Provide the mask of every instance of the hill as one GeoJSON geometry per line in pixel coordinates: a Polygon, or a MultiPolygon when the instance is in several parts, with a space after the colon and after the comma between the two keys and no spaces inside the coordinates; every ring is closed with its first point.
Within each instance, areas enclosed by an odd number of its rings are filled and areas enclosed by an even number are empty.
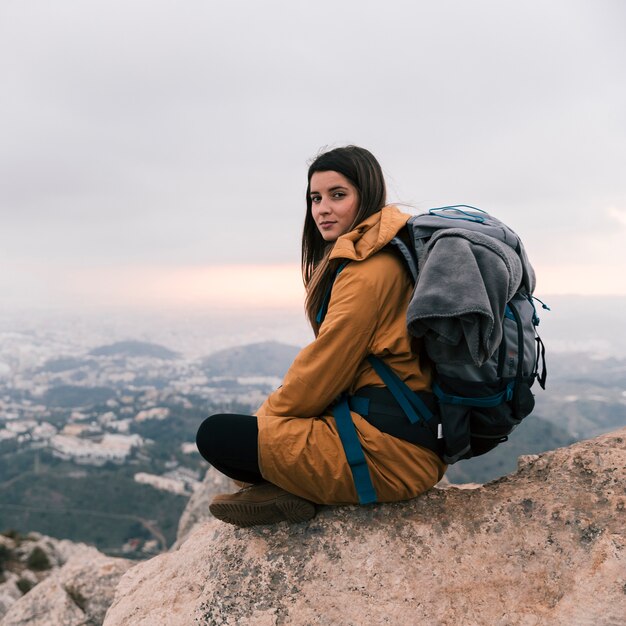
{"type": "Polygon", "coordinates": [[[145,468],[134,466],[77,469],[75,465],[52,458],[42,452],[37,471],[32,471],[32,467],[9,480],[0,482],[0,530],[15,529],[32,529],[48,535],[92,544],[108,554],[120,554],[121,546],[130,539],[138,538],[142,540],[157,539],[161,550],[173,542],[179,518],[187,502],[185,497],[154,489],[150,486],[137,483],[133,478],[135,472],[145,468]]]}
{"type": "Polygon", "coordinates": [[[42,401],[49,407],[77,408],[84,407],[90,407],[104,403],[115,396],[115,392],[112,388],[104,387],[94,387],[71,385],[59,385],[48,389],[42,394],[42,401]]]}
{"type": "Polygon", "coordinates": [[[66,372],[71,370],[75,370],[84,367],[90,367],[94,369],[97,368],[97,361],[83,358],[69,356],[67,357],[60,357],[47,360],[40,369],[40,371],[52,373],[66,372]]]}
{"type": "Polygon", "coordinates": [[[513,432],[506,443],[502,444],[483,456],[461,461],[449,467],[446,475],[452,483],[481,483],[489,481],[515,470],[517,465],[517,458],[523,455],[536,454],[574,443],[576,439],[564,428],[533,414],[524,420],[513,432]]]}
{"type": "Polygon", "coordinates": [[[168,360],[176,358],[179,354],[167,348],[157,344],[133,340],[127,340],[105,345],[93,349],[88,353],[93,356],[112,356],[135,357],[148,357],[168,360]]]}
{"type": "Polygon", "coordinates": [[[214,353],[203,360],[202,367],[208,376],[238,377],[245,376],[269,376],[282,378],[301,348],[273,341],[268,341],[229,348],[214,353]]]}
{"type": "Polygon", "coordinates": [[[577,439],[593,437],[616,429],[626,425],[626,403],[624,399],[624,389],[626,389],[626,359],[612,358],[599,358],[586,353],[557,353],[549,353],[548,368],[548,378],[546,391],[537,390],[535,413],[557,425],[565,428],[577,439]]]}

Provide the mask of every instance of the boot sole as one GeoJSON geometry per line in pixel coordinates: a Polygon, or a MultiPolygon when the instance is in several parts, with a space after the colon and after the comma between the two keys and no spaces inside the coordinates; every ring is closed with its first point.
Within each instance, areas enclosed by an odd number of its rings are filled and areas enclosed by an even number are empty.
{"type": "Polygon", "coordinates": [[[273,524],[282,521],[297,523],[307,521],[315,516],[315,507],[313,503],[293,495],[281,496],[265,502],[238,502],[226,501],[220,502],[218,498],[209,505],[209,509],[212,515],[221,521],[241,527],[247,527],[257,525],[273,524]]]}

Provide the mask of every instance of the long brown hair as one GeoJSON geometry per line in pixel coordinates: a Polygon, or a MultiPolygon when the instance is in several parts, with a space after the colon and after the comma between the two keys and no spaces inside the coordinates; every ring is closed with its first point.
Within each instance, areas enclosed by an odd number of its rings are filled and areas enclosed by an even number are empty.
{"type": "Polygon", "coordinates": [[[381,166],[373,155],[366,149],[351,145],[338,148],[319,154],[310,165],[308,172],[308,181],[306,195],[306,203],[307,207],[302,236],[301,266],[303,279],[306,290],[305,310],[310,323],[317,334],[318,326],[316,317],[332,280],[336,267],[328,259],[335,242],[326,242],[321,235],[312,215],[312,201],[310,195],[310,186],[312,175],[317,172],[334,171],[344,176],[359,192],[359,209],[350,230],[373,214],[380,211],[386,203],[386,188],[381,166]]]}

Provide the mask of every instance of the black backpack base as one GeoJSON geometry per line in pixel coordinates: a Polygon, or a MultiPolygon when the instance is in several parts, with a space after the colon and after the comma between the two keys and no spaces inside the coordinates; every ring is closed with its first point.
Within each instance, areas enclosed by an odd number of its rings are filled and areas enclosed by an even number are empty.
{"type": "MultiPolygon", "coordinates": [[[[456,404],[439,404],[439,417],[441,421],[444,444],[443,460],[449,464],[485,454],[501,443],[507,441],[510,434],[521,421],[533,411],[535,400],[530,388],[534,379],[516,382],[511,399],[490,407],[481,407],[456,404]]],[[[488,390],[491,396],[505,393],[513,381],[505,380],[490,387],[484,383],[450,380],[441,376],[437,379],[439,387],[448,394],[461,395],[468,399],[477,399],[488,390]]]]}

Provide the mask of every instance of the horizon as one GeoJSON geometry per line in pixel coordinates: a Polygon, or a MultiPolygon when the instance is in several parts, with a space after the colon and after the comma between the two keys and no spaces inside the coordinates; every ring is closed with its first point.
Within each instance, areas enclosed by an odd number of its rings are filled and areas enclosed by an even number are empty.
{"type": "MultiPolygon", "coordinates": [[[[122,340],[138,340],[156,343],[190,357],[204,356],[224,348],[266,341],[277,341],[302,348],[314,338],[301,302],[298,306],[270,308],[214,307],[209,306],[190,308],[147,307],[143,308],[94,307],[71,311],[62,308],[9,310],[5,307],[0,308],[0,339],[19,332],[32,338],[44,337],[55,345],[59,353],[79,351],[122,340]]],[[[601,358],[610,357],[626,358],[626,336],[623,332],[622,310],[626,310],[626,295],[540,295],[541,299],[552,309],[547,311],[537,308],[541,320],[538,330],[548,352],[587,353],[601,358]]]]}
{"type": "MultiPolygon", "coordinates": [[[[180,267],[139,265],[115,268],[71,269],[62,281],[50,281],[46,276],[22,290],[13,276],[13,295],[2,303],[5,309],[22,310],[32,308],[39,310],[62,309],[85,309],[114,307],[131,311],[155,308],[182,309],[212,307],[223,309],[251,306],[258,309],[294,309],[303,307],[305,294],[299,264],[293,263],[243,264],[221,264],[180,267]]],[[[621,265],[613,266],[609,269],[597,264],[553,265],[536,266],[537,282],[535,295],[592,297],[605,296],[626,296],[626,282],[621,265]]]]}

